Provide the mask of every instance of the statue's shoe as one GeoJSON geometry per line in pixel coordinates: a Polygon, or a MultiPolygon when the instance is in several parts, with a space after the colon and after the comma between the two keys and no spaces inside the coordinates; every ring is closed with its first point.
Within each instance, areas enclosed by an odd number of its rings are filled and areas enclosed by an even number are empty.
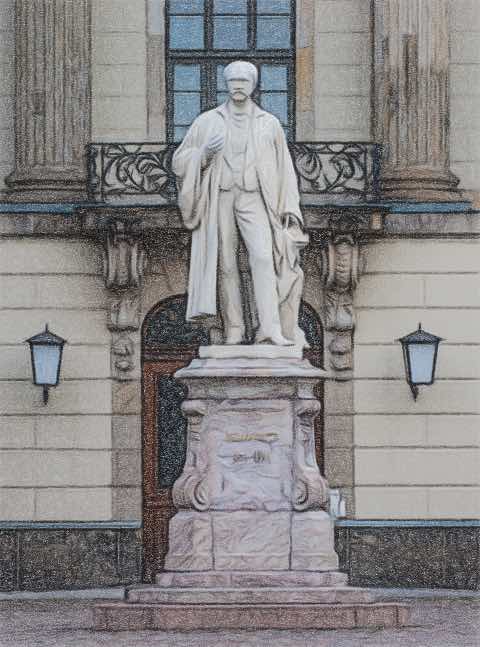
{"type": "Polygon", "coordinates": [[[269,336],[265,335],[257,336],[255,340],[255,344],[270,344],[282,346],[294,346],[295,342],[282,336],[280,333],[275,333],[269,336]]]}
{"type": "Polygon", "coordinates": [[[237,345],[242,343],[244,334],[241,329],[231,329],[226,333],[225,338],[224,344],[229,345],[237,345]]]}

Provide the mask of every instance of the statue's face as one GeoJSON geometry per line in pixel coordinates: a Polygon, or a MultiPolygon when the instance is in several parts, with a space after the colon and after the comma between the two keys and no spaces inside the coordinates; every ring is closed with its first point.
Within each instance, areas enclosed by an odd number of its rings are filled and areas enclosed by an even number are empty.
{"type": "Polygon", "coordinates": [[[238,102],[243,102],[247,100],[252,94],[255,86],[251,78],[246,77],[232,78],[227,81],[227,85],[230,97],[233,101],[238,102]]]}

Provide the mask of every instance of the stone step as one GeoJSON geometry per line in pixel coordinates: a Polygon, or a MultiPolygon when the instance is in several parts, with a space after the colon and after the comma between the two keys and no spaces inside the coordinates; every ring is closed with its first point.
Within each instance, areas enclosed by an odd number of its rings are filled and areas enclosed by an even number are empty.
{"type": "Polygon", "coordinates": [[[172,630],[192,631],[190,630],[239,629],[261,630],[266,629],[347,629],[367,627],[396,627],[405,626],[409,619],[409,607],[403,604],[393,603],[358,604],[223,604],[185,604],[181,605],[169,604],[131,604],[123,602],[98,604],[94,610],[94,629],[107,631],[172,630]]]}
{"type": "Polygon", "coordinates": [[[127,601],[131,603],[150,604],[303,604],[370,603],[376,600],[373,592],[367,589],[347,587],[301,587],[283,588],[279,587],[247,588],[180,588],[153,586],[148,588],[135,586],[127,589],[127,601]]]}
{"type": "Polygon", "coordinates": [[[165,587],[184,588],[188,587],[199,588],[246,588],[269,587],[327,587],[346,586],[348,581],[348,575],[337,571],[320,572],[316,571],[261,571],[257,572],[243,571],[222,571],[184,572],[163,572],[156,575],[156,583],[160,586],[165,587]]]}

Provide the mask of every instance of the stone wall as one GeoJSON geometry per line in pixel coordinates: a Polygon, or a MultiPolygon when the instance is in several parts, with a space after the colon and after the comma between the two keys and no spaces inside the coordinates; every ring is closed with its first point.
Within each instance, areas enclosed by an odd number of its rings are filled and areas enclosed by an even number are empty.
{"type": "Polygon", "coordinates": [[[315,3],[314,72],[313,86],[315,111],[315,127],[313,139],[323,141],[341,140],[339,141],[366,140],[370,139],[370,77],[372,49],[370,27],[371,13],[370,2],[363,0],[320,0],[315,3]]]}
{"type": "Polygon", "coordinates": [[[450,141],[452,169],[461,180],[460,188],[476,192],[474,198],[477,202],[480,194],[480,5],[477,0],[450,0],[451,52],[451,124],[450,141]]]}
{"type": "Polygon", "coordinates": [[[478,518],[480,511],[480,321],[478,241],[446,239],[402,240],[396,239],[369,245],[366,254],[366,269],[355,296],[357,323],[355,338],[354,423],[355,460],[355,513],[357,518],[423,519],[434,518],[467,519],[478,518]],[[432,386],[421,387],[418,401],[414,401],[406,382],[400,345],[396,339],[416,329],[419,321],[425,329],[445,338],[439,349],[436,383],[432,386]]]}
{"type": "Polygon", "coordinates": [[[94,141],[145,141],[147,137],[146,43],[146,0],[92,0],[92,136],[94,141]]]}
{"type": "Polygon", "coordinates": [[[105,307],[106,293],[101,275],[101,248],[94,243],[74,239],[22,238],[0,238],[0,438],[0,520],[99,520],[112,518],[112,445],[111,428],[112,390],[110,378],[110,334],[106,327],[105,307]],[[53,331],[66,339],[60,385],[51,391],[48,406],[42,404],[42,389],[33,385],[27,338],[43,330],[47,322],[53,331]]]}
{"type": "Polygon", "coordinates": [[[0,191],[5,187],[4,178],[13,170],[14,154],[14,86],[15,70],[14,63],[15,59],[14,44],[14,0],[1,0],[0,5],[0,191]]]}

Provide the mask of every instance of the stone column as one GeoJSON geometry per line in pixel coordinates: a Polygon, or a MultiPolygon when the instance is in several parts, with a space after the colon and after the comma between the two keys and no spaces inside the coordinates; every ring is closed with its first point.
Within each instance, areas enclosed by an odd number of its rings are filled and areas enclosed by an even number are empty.
{"type": "Polygon", "coordinates": [[[384,147],[381,178],[381,189],[384,196],[393,199],[427,201],[451,201],[460,199],[456,189],[459,181],[449,169],[449,41],[447,0],[375,0],[375,98],[376,102],[375,137],[384,147]]]}
{"type": "Polygon", "coordinates": [[[10,188],[8,199],[40,201],[65,200],[78,200],[86,197],[86,177],[85,146],[90,138],[90,40],[91,0],[16,0],[16,104],[15,171],[5,180],[10,188]]]}

